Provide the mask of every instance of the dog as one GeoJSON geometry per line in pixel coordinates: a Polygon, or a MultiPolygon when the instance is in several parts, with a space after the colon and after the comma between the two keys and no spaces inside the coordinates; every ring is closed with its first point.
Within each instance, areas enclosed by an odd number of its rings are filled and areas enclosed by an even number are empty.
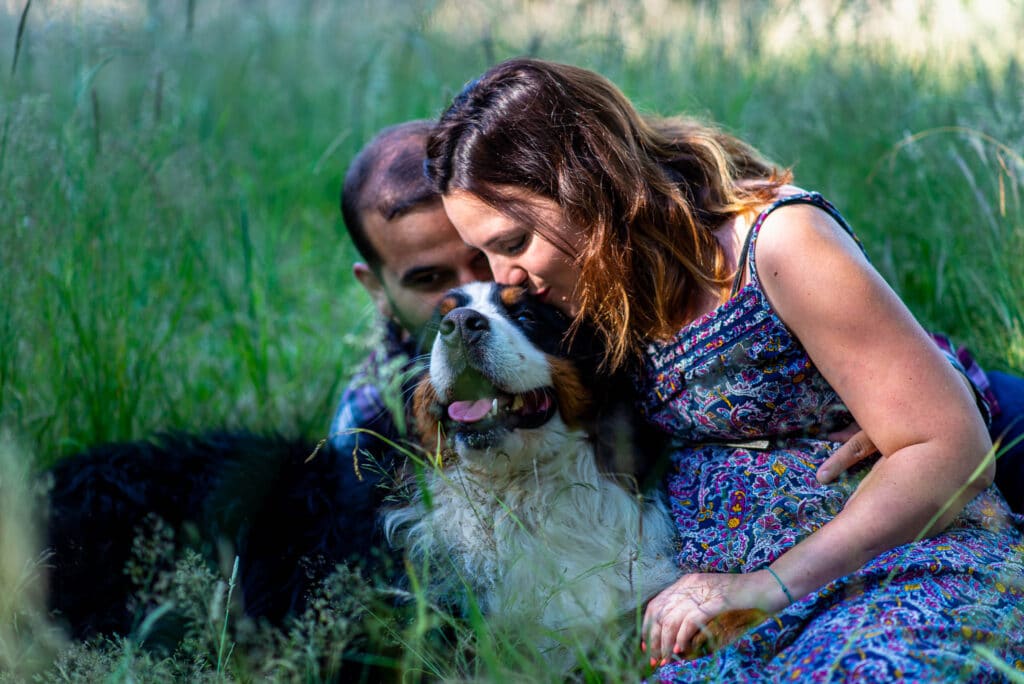
{"type": "Polygon", "coordinates": [[[635,475],[645,468],[635,460],[635,433],[618,440],[608,432],[635,427],[629,380],[599,374],[600,354],[586,331],[577,331],[567,344],[572,321],[553,307],[542,304],[522,288],[478,282],[449,293],[440,304],[438,332],[431,351],[428,377],[417,387],[413,401],[415,423],[432,459],[415,478],[421,484],[408,504],[383,514],[388,541],[407,551],[414,567],[430,567],[436,593],[452,596],[464,587],[483,612],[496,621],[538,627],[538,646],[557,660],[567,660],[564,646],[584,643],[614,624],[628,622],[638,606],[679,577],[673,556],[675,530],[661,496],[641,490],[635,475]]]}

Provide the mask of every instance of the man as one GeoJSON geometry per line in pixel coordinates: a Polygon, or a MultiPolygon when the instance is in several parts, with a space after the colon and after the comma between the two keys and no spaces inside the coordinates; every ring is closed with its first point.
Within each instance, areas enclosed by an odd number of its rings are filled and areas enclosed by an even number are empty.
{"type": "Polygon", "coordinates": [[[341,211],[352,241],[364,260],[353,265],[353,274],[369,294],[384,323],[382,346],[372,352],[345,390],[331,428],[331,444],[340,455],[351,455],[358,469],[360,449],[377,457],[378,463],[370,463],[370,470],[389,472],[391,452],[375,435],[394,441],[406,436],[405,415],[401,400],[418,374],[412,364],[435,306],[447,290],[472,281],[492,279],[488,263],[482,253],[465,245],[447,218],[439,196],[430,188],[423,173],[426,140],[434,124],[428,121],[412,121],[384,129],[359,152],[346,173],[341,198],[341,211]]]}
{"type": "MultiPolygon", "coordinates": [[[[412,363],[419,352],[435,305],[448,289],[471,281],[492,279],[484,254],[465,245],[446,216],[439,197],[429,186],[423,174],[426,141],[434,122],[420,120],[385,128],[355,157],[345,176],[340,207],[351,239],[364,260],[353,265],[353,274],[370,296],[384,323],[382,346],[372,352],[344,392],[331,428],[330,442],[339,455],[352,457],[356,475],[372,486],[391,472],[394,452],[387,442],[397,443],[406,436],[404,401],[420,371],[412,363]],[[369,462],[359,456],[371,455],[369,462]]],[[[936,341],[964,365],[966,373],[993,409],[992,438],[1002,447],[995,479],[1015,511],[1024,511],[1024,379],[1003,373],[984,373],[964,349],[955,350],[944,337],[936,336],[936,341]]],[[[819,481],[829,482],[852,465],[877,451],[867,436],[854,427],[831,437],[845,441],[819,472],[819,481]]]]}

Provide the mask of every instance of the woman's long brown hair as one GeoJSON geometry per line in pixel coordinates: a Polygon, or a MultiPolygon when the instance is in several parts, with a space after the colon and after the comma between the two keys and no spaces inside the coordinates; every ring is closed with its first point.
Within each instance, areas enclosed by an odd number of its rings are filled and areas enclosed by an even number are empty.
{"type": "Polygon", "coordinates": [[[466,190],[551,239],[553,227],[537,225],[537,218],[515,189],[524,189],[559,203],[568,226],[583,233],[582,247],[572,256],[580,272],[575,294],[580,306],[577,322],[587,319],[608,341],[607,362],[613,371],[638,355],[647,340],[669,338],[694,316],[698,296],[705,291],[721,299],[733,274],[713,233],[725,220],[769,202],[792,175],[764,160],[754,148],[706,123],[684,117],[660,118],[642,116],[615,86],[593,71],[529,58],[502,62],[465,87],[442,116],[427,148],[426,173],[440,194],[466,190]]]}

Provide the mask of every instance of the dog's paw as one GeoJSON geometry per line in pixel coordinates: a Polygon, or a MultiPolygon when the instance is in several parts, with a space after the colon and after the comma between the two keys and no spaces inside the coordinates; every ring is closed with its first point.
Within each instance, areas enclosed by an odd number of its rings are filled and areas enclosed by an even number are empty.
{"type": "Polygon", "coordinates": [[[683,655],[684,659],[694,659],[709,654],[726,646],[734,641],[752,628],[768,618],[769,614],[759,609],[754,608],[728,611],[712,619],[705,628],[698,633],[691,642],[689,650],[683,655]]]}

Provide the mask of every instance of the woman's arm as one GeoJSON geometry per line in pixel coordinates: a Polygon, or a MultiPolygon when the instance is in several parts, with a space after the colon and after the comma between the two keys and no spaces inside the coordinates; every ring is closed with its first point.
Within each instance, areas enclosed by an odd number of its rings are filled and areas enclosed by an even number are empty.
{"type": "MultiPolygon", "coordinates": [[[[816,473],[817,479],[821,484],[829,484],[857,464],[870,457],[879,454],[878,450],[865,431],[861,430],[859,425],[855,421],[841,430],[827,434],[827,438],[832,441],[841,442],[840,446],[820,465],[816,473]]],[[[975,390],[971,380],[965,375],[961,373],[960,378],[973,394],[975,390]]],[[[993,430],[993,426],[989,426],[989,438],[998,433],[993,430]]]]}
{"type": "MultiPolygon", "coordinates": [[[[777,559],[771,567],[796,599],[860,567],[881,552],[943,530],[970,500],[993,480],[995,464],[989,456],[991,441],[971,393],[903,303],[866,260],[853,240],[825,212],[805,204],[778,208],[767,218],[757,242],[756,263],[762,285],[774,309],[804,346],[816,366],[837,391],[863,430],[869,434],[884,457],[875,465],[838,516],[777,559]]],[[[644,619],[652,656],[669,657],[674,645],[684,652],[700,626],[727,609],[757,607],[777,609],[788,602],[774,578],[765,571],[743,575],[689,575],[651,601],[644,619]]]]}
{"type": "Polygon", "coordinates": [[[804,346],[814,363],[842,398],[857,421],[883,455],[837,518],[772,564],[796,597],[855,569],[883,551],[944,529],[970,500],[994,479],[994,460],[988,458],[991,442],[970,390],[893,291],[867,261],[852,239],[825,212],[805,204],[780,208],[767,219],[758,241],[757,264],[763,287],[774,309],[804,346]]]}

